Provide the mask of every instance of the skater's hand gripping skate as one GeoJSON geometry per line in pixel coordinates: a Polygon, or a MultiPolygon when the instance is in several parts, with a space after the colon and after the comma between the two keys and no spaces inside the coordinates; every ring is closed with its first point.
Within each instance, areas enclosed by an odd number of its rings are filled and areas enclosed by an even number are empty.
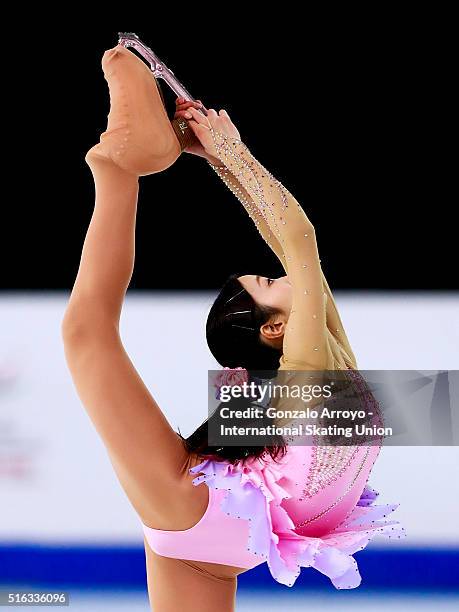
{"type": "Polygon", "coordinates": [[[240,139],[240,134],[225,110],[221,109],[217,115],[216,109],[208,109],[208,115],[205,116],[197,110],[194,106],[190,105],[184,115],[188,120],[188,125],[192,130],[204,150],[206,158],[213,158],[208,160],[215,164],[221,164],[218,152],[215,145],[215,135],[219,140],[223,137],[240,139]],[[191,118],[188,118],[186,113],[191,114],[191,118]]]}
{"type": "MultiPolygon", "coordinates": [[[[183,97],[178,97],[175,102],[176,106],[176,110],[174,115],[174,119],[180,118],[184,118],[188,120],[192,118],[189,108],[192,106],[197,109],[201,108],[205,108],[200,100],[193,101],[184,99],[183,97]]],[[[185,147],[184,152],[186,152],[206,159],[212,163],[216,164],[220,163],[219,160],[208,155],[199,139],[194,139],[189,145],[185,147]]]]}

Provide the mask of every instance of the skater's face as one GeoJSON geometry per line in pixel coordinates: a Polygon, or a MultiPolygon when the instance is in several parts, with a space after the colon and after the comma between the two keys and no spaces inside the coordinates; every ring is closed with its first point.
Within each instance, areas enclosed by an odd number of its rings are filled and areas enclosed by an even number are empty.
{"type": "Polygon", "coordinates": [[[287,276],[285,276],[274,279],[256,275],[245,275],[237,277],[240,283],[258,304],[275,308],[283,313],[287,320],[292,306],[292,288],[287,276]]]}
{"type": "Polygon", "coordinates": [[[282,349],[284,334],[292,306],[292,288],[287,276],[280,277],[276,279],[269,278],[257,275],[244,275],[238,277],[238,281],[257,303],[262,306],[267,306],[275,309],[279,312],[261,326],[260,333],[264,342],[273,347],[278,349],[282,349]]]}

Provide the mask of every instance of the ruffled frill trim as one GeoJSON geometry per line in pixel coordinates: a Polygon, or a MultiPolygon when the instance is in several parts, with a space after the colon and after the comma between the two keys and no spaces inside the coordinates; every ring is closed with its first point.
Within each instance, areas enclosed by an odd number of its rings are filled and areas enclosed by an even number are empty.
{"type": "Polygon", "coordinates": [[[352,589],[360,585],[361,579],[357,564],[352,555],[366,547],[369,541],[378,533],[390,538],[401,538],[406,536],[404,529],[397,520],[383,520],[400,505],[397,504],[373,505],[379,493],[366,484],[358,502],[350,514],[335,528],[326,534],[319,537],[302,536],[294,531],[295,525],[287,512],[281,505],[282,500],[292,496],[279,483],[283,475],[282,471],[272,460],[267,462],[260,458],[251,458],[243,463],[234,464],[208,459],[190,469],[190,473],[204,473],[191,481],[196,486],[204,482],[211,488],[229,490],[221,502],[221,510],[231,517],[249,520],[249,531],[248,550],[265,560],[274,579],[285,586],[293,586],[303,567],[312,567],[328,577],[337,589],[352,589]]]}

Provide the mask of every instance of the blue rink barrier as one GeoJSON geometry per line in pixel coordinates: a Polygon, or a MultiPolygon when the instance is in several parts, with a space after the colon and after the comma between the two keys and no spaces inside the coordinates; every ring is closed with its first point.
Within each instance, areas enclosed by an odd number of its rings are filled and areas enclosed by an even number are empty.
{"type": "MultiPolygon", "coordinates": [[[[38,586],[65,586],[79,588],[146,588],[145,552],[142,546],[106,546],[24,545],[1,543],[0,548],[0,584],[38,586]]],[[[354,555],[362,577],[362,583],[355,591],[377,590],[459,592],[459,548],[401,548],[397,551],[374,547],[354,555]]],[[[238,576],[239,589],[264,590],[286,589],[323,590],[335,590],[329,579],[313,568],[303,568],[294,586],[287,587],[278,583],[272,578],[266,563],[238,576]]]]}

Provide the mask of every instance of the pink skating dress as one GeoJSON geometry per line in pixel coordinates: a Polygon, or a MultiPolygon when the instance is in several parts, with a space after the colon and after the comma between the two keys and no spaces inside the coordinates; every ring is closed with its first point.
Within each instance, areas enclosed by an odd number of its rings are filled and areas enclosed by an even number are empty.
{"type": "MultiPolygon", "coordinates": [[[[356,588],[362,580],[353,554],[364,548],[376,534],[394,538],[405,537],[404,529],[398,521],[387,518],[399,504],[374,504],[378,494],[368,483],[372,467],[381,449],[379,442],[367,445],[345,446],[327,446],[316,444],[305,446],[289,446],[286,454],[275,460],[266,455],[262,458],[252,458],[236,464],[210,457],[190,469],[195,487],[205,482],[209,491],[209,501],[205,513],[196,525],[185,531],[167,531],[143,527],[147,542],[156,553],[167,557],[224,564],[249,569],[266,562],[274,580],[291,587],[304,567],[311,567],[328,576],[336,589],[356,588]]],[[[321,268],[314,228],[302,208],[289,191],[260,164],[241,140],[212,131],[221,165],[210,165],[241,202],[269,246],[280,260],[292,286],[292,306],[285,334],[279,370],[294,376],[305,370],[341,370],[358,385],[366,384],[357,369],[356,360],[342,324],[333,296],[321,268]]]]}

